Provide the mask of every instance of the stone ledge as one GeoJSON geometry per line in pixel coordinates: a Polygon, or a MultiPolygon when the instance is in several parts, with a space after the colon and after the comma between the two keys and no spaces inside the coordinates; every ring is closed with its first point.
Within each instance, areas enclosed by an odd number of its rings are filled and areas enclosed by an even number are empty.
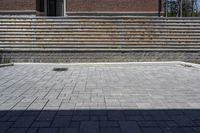
{"type": "Polygon", "coordinates": [[[163,48],[157,49],[152,49],[154,48],[148,49],[142,49],[144,48],[138,49],[25,49],[21,48],[17,49],[18,48],[12,49],[8,49],[0,48],[0,52],[67,52],[71,53],[76,52],[82,52],[80,53],[85,52],[123,52],[121,53],[126,52],[200,52],[200,49],[161,49],[163,48]]]}
{"type": "Polygon", "coordinates": [[[4,67],[13,66],[15,65],[13,63],[9,63],[7,64],[0,64],[0,68],[4,67]]]}
{"type": "Polygon", "coordinates": [[[66,15],[73,16],[124,16],[122,15],[129,16],[139,16],[141,17],[152,16],[156,17],[154,16],[159,16],[159,14],[160,13],[151,11],[145,12],[113,12],[115,11],[111,12],[99,12],[101,11],[97,12],[89,12],[91,11],[85,12],[82,11],[78,12],[74,12],[68,11],[67,10],[66,15]]]}
{"type": "Polygon", "coordinates": [[[73,63],[82,62],[80,63],[87,62],[145,62],[166,61],[183,61],[187,62],[200,63],[200,52],[184,52],[178,51],[180,52],[166,51],[160,52],[150,51],[146,52],[144,51],[124,52],[63,52],[54,52],[42,52],[44,51],[36,52],[29,52],[31,51],[23,52],[15,52],[3,51],[5,52],[0,52],[1,61],[4,62],[35,62],[60,63],[64,63],[68,62],[73,63]]]}
{"type": "Polygon", "coordinates": [[[73,16],[59,17],[47,16],[49,17],[45,16],[33,16],[35,17],[31,16],[30,17],[22,16],[16,16],[4,15],[0,15],[0,18],[3,19],[56,19],[54,20],[59,19],[63,19],[61,20],[70,19],[81,19],[79,18],[84,19],[142,19],[159,20],[185,20],[189,21],[194,20],[200,20],[200,17],[178,17],[180,18],[174,17],[166,17],[168,18],[164,17],[150,16],[138,16],[128,15],[122,14],[124,15],[108,16],[110,15],[99,16],[93,15],[73,16]]]}

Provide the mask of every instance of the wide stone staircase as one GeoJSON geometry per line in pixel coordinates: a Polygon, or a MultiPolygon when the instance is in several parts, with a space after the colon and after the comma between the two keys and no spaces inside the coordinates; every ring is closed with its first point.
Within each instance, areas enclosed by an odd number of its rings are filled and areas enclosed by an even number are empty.
{"type": "Polygon", "coordinates": [[[195,62],[200,63],[200,18],[178,18],[144,17],[122,16],[74,16],[62,18],[51,18],[39,17],[35,18],[27,17],[2,17],[0,19],[0,63],[11,62],[98,62],[121,61],[178,61],[176,60],[195,62]]]}

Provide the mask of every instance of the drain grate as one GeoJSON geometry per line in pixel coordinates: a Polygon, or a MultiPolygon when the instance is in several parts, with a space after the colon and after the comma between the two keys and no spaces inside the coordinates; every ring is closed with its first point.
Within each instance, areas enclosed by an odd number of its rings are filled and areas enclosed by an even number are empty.
{"type": "Polygon", "coordinates": [[[68,71],[68,68],[53,68],[53,71],[61,72],[64,71],[68,71]]]}

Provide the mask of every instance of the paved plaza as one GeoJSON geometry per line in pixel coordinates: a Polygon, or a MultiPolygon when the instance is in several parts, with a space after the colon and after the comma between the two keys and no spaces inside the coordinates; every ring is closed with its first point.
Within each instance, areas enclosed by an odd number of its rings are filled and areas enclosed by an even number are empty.
{"type": "Polygon", "coordinates": [[[16,64],[12,66],[0,68],[0,132],[13,133],[22,133],[26,132],[31,133],[200,133],[200,65],[192,64],[186,64],[182,62],[170,62],[166,63],[131,63],[89,64],[16,64]],[[57,70],[65,69],[65,71],[55,71],[54,68],[60,68],[57,70]]]}

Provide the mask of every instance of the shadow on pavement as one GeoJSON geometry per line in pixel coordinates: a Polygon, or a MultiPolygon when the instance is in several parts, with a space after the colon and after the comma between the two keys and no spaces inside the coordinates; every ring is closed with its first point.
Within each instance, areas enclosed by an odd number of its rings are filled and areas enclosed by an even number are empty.
{"type": "Polygon", "coordinates": [[[200,133],[200,110],[190,109],[172,109],[170,110],[48,110],[44,111],[24,110],[0,111],[0,133],[6,132],[21,133],[27,132],[30,133],[38,132],[41,133],[200,133]]]}

